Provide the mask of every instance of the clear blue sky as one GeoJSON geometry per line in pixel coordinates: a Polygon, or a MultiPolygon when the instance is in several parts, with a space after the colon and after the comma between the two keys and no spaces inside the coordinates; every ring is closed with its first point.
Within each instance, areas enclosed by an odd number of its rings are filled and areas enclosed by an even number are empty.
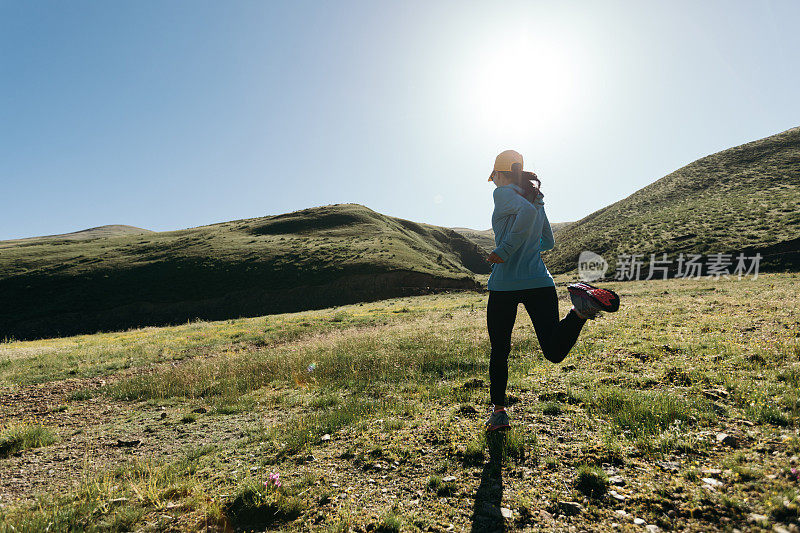
{"type": "Polygon", "coordinates": [[[138,1],[0,1],[0,239],[67,232],[105,224],[129,224],[155,230],[170,230],[335,203],[356,202],[389,215],[446,226],[490,227],[492,184],[486,181],[496,153],[507,148],[517,149],[540,175],[551,222],[575,220],[628,194],[701,156],[800,125],[800,1],[611,2],[418,2],[138,1]]]}

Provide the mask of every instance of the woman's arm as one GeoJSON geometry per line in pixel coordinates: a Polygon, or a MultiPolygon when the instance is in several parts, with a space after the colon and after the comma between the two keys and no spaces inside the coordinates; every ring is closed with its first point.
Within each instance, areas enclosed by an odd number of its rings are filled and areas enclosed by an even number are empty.
{"type": "Polygon", "coordinates": [[[555,244],[552,229],[543,206],[539,207],[544,218],[543,222],[541,240],[540,242],[541,250],[542,251],[553,249],[555,244]]]}

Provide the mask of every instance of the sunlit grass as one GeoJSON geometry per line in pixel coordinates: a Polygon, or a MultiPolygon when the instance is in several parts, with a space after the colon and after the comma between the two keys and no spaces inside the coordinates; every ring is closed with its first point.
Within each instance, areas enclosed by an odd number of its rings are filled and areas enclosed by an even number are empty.
{"type": "MultiPolygon", "coordinates": [[[[65,394],[70,411],[101,401],[136,410],[167,404],[172,413],[162,424],[190,433],[227,418],[248,421],[212,450],[167,464],[124,465],[115,473],[86,475],[96,489],[65,490],[63,500],[42,500],[42,509],[32,514],[14,506],[2,510],[9,524],[57,524],[80,530],[92,515],[109,529],[133,529],[146,520],[157,522],[166,505],[179,504],[188,529],[226,521],[226,509],[246,487],[259,489],[267,470],[315,471],[320,450],[336,451],[328,458],[357,479],[334,489],[326,483],[288,486],[286,510],[296,509],[305,521],[322,500],[370,477],[376,480],[410,464],[424,469],[414,482],[424,495],[457,505],[469,479],[477,482],[482,468],[499,455],[508,469],[539,469],[562,480],[552,498],[600,502],[595,467],[670,461],[683,465],[670,479],[699,486],[716,446],[713,433],[732,421],[764,432],[792,432],[798,424],[797,308],[784,296],[798,290],[798,277],[769,275],[752,282],[677,281],[611,285],[624,297],[622,311],[588,324],[572,353],[560,366],[543,361],[528,318],[520,311],[511,344],[509,396],[513,430],[505,435],[494,455],[481,425],[488,408],[488,337],[486,333],[485,294],[458,294],[417,297],[294,315],[204,323],[120,333],[140,337],[148,349],[138,352],[130,367],[154,362],[147,357],[161,343],[190,336],[205,343],[203,350],[179,359],[158,362],[134,375],[116,373],[107,385],[65,394]],[[271,344],[240,341],[265,328],[266,320],[275,320],[276,336],[271,344]],[[583,494],[576,486],[579,477],[589,481],[583,494]],[[198,404],[208,407],[207,415],[191,412],[198,404]],[[572,434],[587,440],[576,449],[572,434]],[[428,488],[429,478],[439,476],[439,485],[428,488]],[[540,428],[568,428],[545,433],[540,428]],[[561,446],[571,447],[568,460],[561,446]],[[234,329],[243,334],[232,342],[234,329]],[[456,482],[442,480],[454,474],[456,482]]],[[[725,465],[730,481],[763,485],[770,471],[741,460],[725,465]]],[[[332,510],[331,531],[363,524],[364,514],[343,502],[332,510]]],[[[734,493],[719,505],[734,512],[740,508],[770,515],[770,495],[762,505],[734,493]]],[[[98,338],[52,340],[71,346],[75,358],[83,354],[91,362],[98,338]]],[[[393,512],[403,529],[437,521],[421,506],[419,517],[393,512]]],[[[26,367],[15,362],[38,357],[18,350],[0,372],[6,378],[26,367]]],[[[245,508],[276,510],[263,493],[245,508]]],[[[54,365],[41,370],[55,380],[69,367],[54,365]]],[[[796,455],[800,450],[797,439],[785,438],[779,444],[796,455]]],[[[29,342],[3,344],[1,350],[30,348],[29,342]]],[[[372,527],[377,529],[388,507],[376,510],[372,527]]],[[[792,511],[775,503],[775,517],[792,511]]],[[[561,315],[567,313],[566,296],[561,289],[561,315]]],[[[286,521],[273,527],[294,528],[286,521]]],[[[521,506],[522,495],[511,500],[521,506]]]]}
{"type": "Polygon", "coordinates": [[[4,428],[0,434],[0,458],[6,457],[10,455],[28,449],[51,445],[58,440],[57,438],[49,428],[36,424],[24,424],[4,428]]]}
{"type": "Polygon", "coordinates": [[[0,383],[21,385],[75,377],[95,377],[155,363],[168,363],[212,355],[246,353],[333,332],[353,329],[375,327],[415,320],[437,311],[446,312],[472,305],[481,305],[481,295],[474,295],[466,300],[456,293],[412,298],[402,298],[344,306],[339,308],[210,322],[197,321],[178,326],[158,328],[152,327],[119,332],[32,341],[16,341],[0,344],[0,383]],[[409,312],[396,313],[398,306],[409,312]]]}

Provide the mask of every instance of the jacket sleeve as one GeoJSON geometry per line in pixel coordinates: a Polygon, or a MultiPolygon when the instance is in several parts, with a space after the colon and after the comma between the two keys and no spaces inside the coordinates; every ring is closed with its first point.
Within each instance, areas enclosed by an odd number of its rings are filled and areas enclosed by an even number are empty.
{"type": "Polygon", "coordinates": [[[553,233],[550,224],[543,206],[539,209],[541,209],[541,213],[544,217],[543,222],[541,239],[540,243],[541,251],[544,251],[553,249],[555,245],[553,233]]]}
{"type": "Polygon", "coordinates": [[[513,190],[506,188],[496,188],[493,194],[495,205],[495,215],[500,217],[507,216],[515,216],[513,224],[499,245],[492,251],[506,262],[512,254],[520,248],[529,232],[529,228],[535,221],[539,213],[533,205],[513,190]]]}

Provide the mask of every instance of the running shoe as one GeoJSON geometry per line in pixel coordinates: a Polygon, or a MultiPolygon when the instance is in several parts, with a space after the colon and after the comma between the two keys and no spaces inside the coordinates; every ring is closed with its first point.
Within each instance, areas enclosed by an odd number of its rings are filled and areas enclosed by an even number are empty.
{"type": "Polygon", "coordinates": [[[494,411],[489,417],[485,423],[486,431],[488,432],[498,430],[506,430],[510,429],[510,421],[506,411],[494,411]]]}
{"type": "Polygon", "coordinates": [[[573,305],[578,313],[588,319],[592,319],[596,317],[600,311],[613,312],[619,310],[620,298],[616,293],[610,290],[598,288],[583,282],[572,284],[567,287],[570,294],[573,305]]]}

